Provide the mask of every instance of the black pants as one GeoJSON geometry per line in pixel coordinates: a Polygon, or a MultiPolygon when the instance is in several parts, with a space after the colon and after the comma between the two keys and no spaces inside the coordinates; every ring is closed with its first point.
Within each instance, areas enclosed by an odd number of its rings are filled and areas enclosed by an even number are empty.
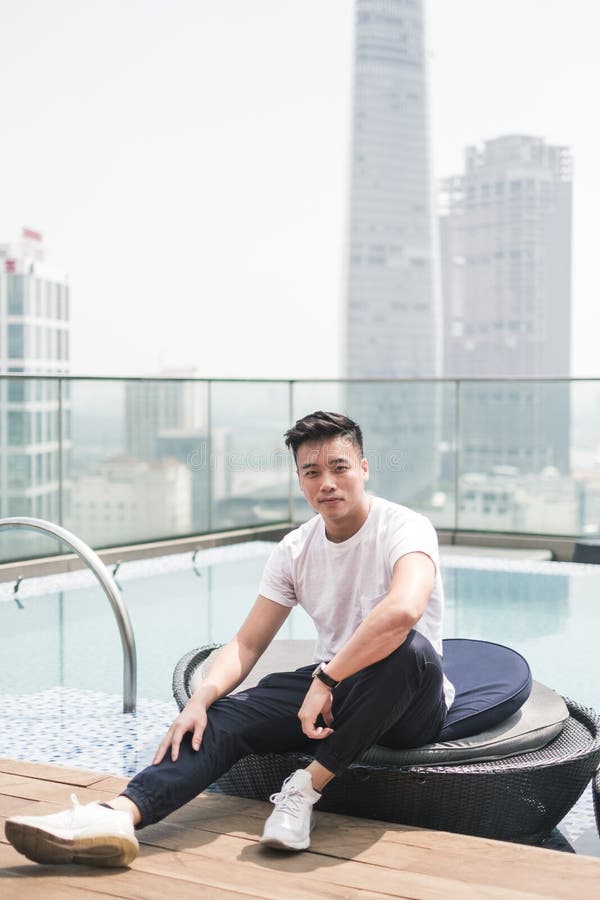
{"type": "Polygon", "coordinates": [[[196,796],[245,755],[297,751],[309,753],[326,768],[338,775],[374,743],[395,748],[417,747],[435,740],[445,721],[446,709],[443,691],[442,660],[428,640],[416,631],[411,631],[403,645],[387,657],[344,680],[333,693],[333,734],[324,740],[310,740],[303,734],[297,713],[310,686],[314,663],[291,672],[269,674],[252,688],[216,701],[208,710],[208,721],[199,751],[192,749],[190,733],[182,740],[178,761],[173,764],[169,751],[160,764],[149,766],[134,777],[123,793],[140,809],[143,827],[158,821],[196,796]]]}

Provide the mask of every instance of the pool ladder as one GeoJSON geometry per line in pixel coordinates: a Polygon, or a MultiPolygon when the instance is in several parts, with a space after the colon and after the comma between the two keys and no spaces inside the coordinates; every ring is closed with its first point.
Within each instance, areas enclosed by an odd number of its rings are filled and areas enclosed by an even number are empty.
{"type": "Polygon", "coordinates": [[[100,558],[86,543],[64,528],[46,520],[27,517],[8,517],[0,520],[0,528],[28,528],[56,538],[71,548],[94,574],[102,587],[111,605],[120,632],[123,654],[123,713],[136,712],[137,677],[137,660],[135,640],[128,612],[116,584],[100,558]]]}

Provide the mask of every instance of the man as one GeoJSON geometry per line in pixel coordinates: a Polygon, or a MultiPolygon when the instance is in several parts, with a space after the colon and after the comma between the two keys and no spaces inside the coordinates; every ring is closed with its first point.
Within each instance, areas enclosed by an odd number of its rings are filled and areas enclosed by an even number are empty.
{"type": "Polygon", "coordinates": [[[235,637],[221,649],[208,675],[162,740],[151,766],[135,776],[123,793],[106,804],[73,805],[73,809],[49,816],[17,816],[7,821],[6,836],[19,851],[35,861],[128,865],[137,854],[136,828],[156,822],[196,796],[246,754],[297,750],[314,755],[312,763],[291,775],[272,799],[275,807],[265,825],[261,841],[272,847],[299,850],[309,847],[313,807],[327,784],[375,742],[392,747],[415,747],[437,739],[453,697],[453,688],[443,676],[441,653],[443,598],[435,531],[427,519],[409,509],[367,494],[368,464],[364,457],[360,427],[346,416],[318,411],[299,420],[284,436],[294,455],[300,487],[316,516],[286,536],[273,551],[265,567],[256,602],[235,637]],[[230,692],[244,680],[298,602],[312,618],[317,630],[316,660],[294,672],[271,674],[247,691],[229,697],[230,692]]]}

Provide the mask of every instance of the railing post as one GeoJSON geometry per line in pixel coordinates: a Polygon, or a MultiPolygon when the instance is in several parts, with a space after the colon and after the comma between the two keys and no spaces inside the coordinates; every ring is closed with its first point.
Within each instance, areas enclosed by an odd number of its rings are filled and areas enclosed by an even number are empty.
{"type": "Polygon", "coordinates": [[[123,713],[135,712],[136,706],[137,678],[137,659],[134,635],[128,613],[117,586],[99,557],[87,544],[67,530],[53,523],[40,519],[25,517],[0,518],[0,528],[22,527],[31,529],[56,538],[68,546],[92,571],[101,585],[110,603],[118,625],[123,651],[123,713]]]}
{"type": "Polygon", "coordinates": [[[63,494],[64,488],[64,474],[63,470],[64,464],[64,423],[63,419],[64,415],[63,398],[63,379],[59,377],[57,386],[58,396],[58,521],[61,527],[64,522],[64,498],[63,494]]]}
{"type": "Polygon", "coordinates": [[[454,483],[454,531],[455,537],[458,531],[459,522],[460,466],[460,422],[461,380],[455,379],[455,428],[454,443],[455,449],[454,456],[455,460],[454,483]]]}
{"type": "Polygon", "coordinates": [[[211,379],[207,381],[207,463],[208,471],[207,480],[208,502],[208,515],[207,519],[208,533],[212,532],[213,520],[213,451],[212,428],[212,389],[213,381],[211,379]]]}
{"type": "MultiPolygon", "coordinates": [[[[290,464],[288,474],[288,521],[292,524],[294,513],[294,467],[290,464]]],[[[291,427],[294,421],[294,388],[295,382],[290,379],[288,383],[288,424],[287,428],[291,427]]]]}

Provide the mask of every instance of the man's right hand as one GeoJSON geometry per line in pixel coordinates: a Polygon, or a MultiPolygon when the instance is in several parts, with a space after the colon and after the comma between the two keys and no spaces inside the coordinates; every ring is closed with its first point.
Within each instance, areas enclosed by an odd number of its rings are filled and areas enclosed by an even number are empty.
{"type": "Polygon", "coordinates": [[[171,726],[159,746],[153,760],[153,765],[157,765],[162,761],[171,746],[171,758],[173,762],[177,761],[181,742],[186,733],[192,732],[192,746],[195,751],[199,750],[207,721],[207,712],[205,706],[197,701],[190,700],[171,726]]]}

